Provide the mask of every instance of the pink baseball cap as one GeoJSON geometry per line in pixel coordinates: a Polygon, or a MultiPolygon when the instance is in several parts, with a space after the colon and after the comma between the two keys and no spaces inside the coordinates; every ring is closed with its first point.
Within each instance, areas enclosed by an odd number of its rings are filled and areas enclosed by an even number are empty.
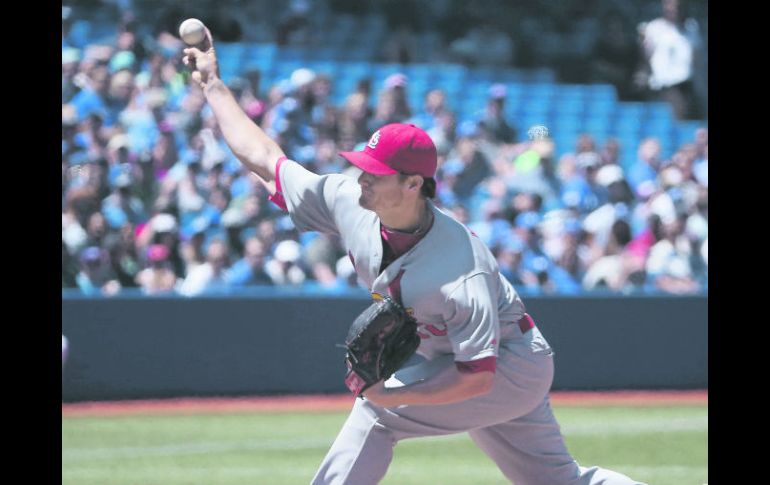
{"type": "Polygon", "coordinates": [[[162,261],[166,259],[169,255],[169,249],[165,245],[161,244],[152,244],[148,249],[148,259],[151,261],[162,261]]]}
{"type": "Polygon", "coordinates": [[[345,152],[340,152],[340,156],[346,159],[356,166],[368,173],[381,176],[400,173],[411,174],[418,174],[427,178],[434,178],[437,167],[437,152],[434,143],[425,131],[412,124],[393,123],[384,125],[373,134],[363,151],[345,152]]]}

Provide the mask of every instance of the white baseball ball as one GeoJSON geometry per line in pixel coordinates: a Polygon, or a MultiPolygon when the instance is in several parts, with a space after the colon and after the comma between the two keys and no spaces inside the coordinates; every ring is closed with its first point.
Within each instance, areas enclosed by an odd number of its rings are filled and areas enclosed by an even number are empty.
{"type": "Polygon", "coordinates": [[[192,46],[200,44],[205,38],[205,29],[204,25],[200,20],[193,18],[189,18],[181,23],[179,30],[180,38],[188,45],[192,46]]]}

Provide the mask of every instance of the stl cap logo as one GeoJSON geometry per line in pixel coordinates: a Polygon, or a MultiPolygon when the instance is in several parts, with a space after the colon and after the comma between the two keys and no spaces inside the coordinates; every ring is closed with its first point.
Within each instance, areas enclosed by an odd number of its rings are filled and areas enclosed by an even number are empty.
{"type": "Polygon", "coordinates": [[[378,129],[372,136],[367,146],[372,149],[375,149],[379,141],[380,137],[380,132],[378,129]]]}
{"type": "Polygon", "coordinates": [[[549,135],[549,131],[547,127],[543,125],[536,125],[531,127],[528,131],[528,135],[531,140],[541,140],[547,138],[549,135]]]}

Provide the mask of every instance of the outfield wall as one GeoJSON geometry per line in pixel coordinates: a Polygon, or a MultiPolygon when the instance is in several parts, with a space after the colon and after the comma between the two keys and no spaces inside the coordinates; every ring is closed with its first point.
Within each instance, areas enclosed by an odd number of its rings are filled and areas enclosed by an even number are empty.
{"type": "MultiPolygon", "coordinates": [[[[344,373],[343,350],[335,346],[344,340],[349,324],[368,303],[366,296],[326,297],[254,297],[178,298],[62,298],[62,332],[69,339],[69,355],[62,372],[62,401],[105,400],[189,396],[230,396],[280,393],[326,393],[347,392],[342,380],[344,373]]],[[[528,310],[556,352],[554,390],[631,389],[706,389],[708,382],[708,324],[707,297],[532,297],[525,298],[528,310]]]]}

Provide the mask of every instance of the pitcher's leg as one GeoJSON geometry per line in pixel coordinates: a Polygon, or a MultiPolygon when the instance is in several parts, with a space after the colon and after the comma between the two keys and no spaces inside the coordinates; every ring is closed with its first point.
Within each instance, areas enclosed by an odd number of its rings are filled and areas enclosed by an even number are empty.
{"type": "Polygon", "coordinates": [[[469,434],[479,447],[495,462],[506,477],[517,485],[570,485],[579,475],[579,468],[568,452],[564,443],[557,423],[550,412],[549,403],[547,397],[541,405],[529,414],[505,423],[470,431],[469,434]]]}
{"type": "Polygon", "coordinates": [[[596,467],[590,468],[580,467],[567,450],[557,422],[551,410],[547,397],[540,406],[526,416],[493,426],[469,431],[470,436],[485,453],[492,458],[506,477],[517,485],[635,485],[639,483],[623,475],[596,467]]]}
{"type": "Polygon", "coordinates": [[[323,461],[312,482],[313,485],[341,485],[345,484],[360,485],[377,484],[384,476],[392,459],[395,442],[392,433],[377,422],[377,416],[370,406],[365,406],[362,400],[356,399],[353,409],[323,461]]]}

